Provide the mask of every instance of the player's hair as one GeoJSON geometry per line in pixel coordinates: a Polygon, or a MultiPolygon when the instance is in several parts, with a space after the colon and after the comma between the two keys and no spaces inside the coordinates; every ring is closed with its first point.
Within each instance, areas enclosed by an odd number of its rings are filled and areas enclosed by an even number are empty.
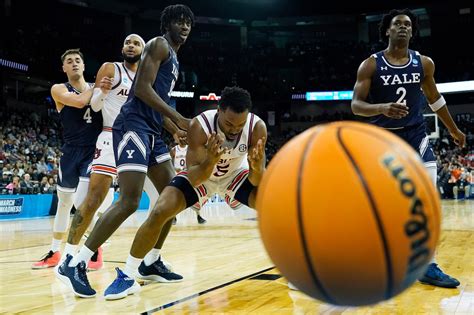
{"type": "Polygon", "coordinates": [[[161,30],[162,34],[165,34],[169,28],[171,23],[175,21],[179,21],[183,19],[190,22],[191,26],[194,26],[194,20],[195,22],[194,14],[188,6],[181,4],[177,4],[175,5],[169,5],[162,11],[160,19],[161,21],[161,30]]]}
{"type": "Polygon", "coordinates": [[[250,93],[246,90],[236,86],[232,87],[225,87],[221,93],[221,97],[219,101],[219,108],[223,110],[230,108],[233,112],[237,113],[241,113],[247,110],[250,111],[252,106],[252,103],[250,93]]]}
{"type": "Polygon", "coordinates": [[[79,48],[75,48],[77,49],[69,49],[64,52],[61,56],[61,62],[63,63],[67,56],[73,54],[78,54],[81,58],[84,63],[84,58],[82,53],[79,48]]]}
{"type": "Polygon", "coordinates": [[[386,35],[386,32],[390,27],[391,22],[394,17],[398,15],[405,15],[409,17],[411,21],[412,25],[412,38],[416,37],[418,34],[418,20],[415,14],[414,14],[408,9],[403,9],[399,10],[397,9],[393,9],[388,13],[384,15],[379,25],[379,33],[380,39],[384,42],[388,42],[388,39],[386,35]]]}

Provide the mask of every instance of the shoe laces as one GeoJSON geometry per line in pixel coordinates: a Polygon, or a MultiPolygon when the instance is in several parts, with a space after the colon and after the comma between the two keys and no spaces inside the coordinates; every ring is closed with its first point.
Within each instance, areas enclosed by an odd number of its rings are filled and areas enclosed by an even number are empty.
{"type": "Polygon", "coordinates": [[[171,273],[171,272],[164,264],[161,258],[161,256],[157,261],[153,263],[153,265],[159,272],[164,273],[171,273]]]}
{"type": "Polygon", "coordinates": [[[78,276],[81,281],[82,281],[83,285],[90,287],[90,285],[86,274],[87,270],[86,265],[84,261],[82,261],[77,265],[78,271],[78,276]]]}
{"type": "Polygon", "coordinates": [[[438,266],[436,263],[433,263],[431,268],[432,268],[433,273],[436,278],[441,279],[445,278],[446,276],[443,272],[438,266]]]}
{"type": "Polygon", "coordinates": [[[41,258],[40,261],[44,261],[44,262],[50,258],[54,255],[54,252],[51,250],[41,258]]]}

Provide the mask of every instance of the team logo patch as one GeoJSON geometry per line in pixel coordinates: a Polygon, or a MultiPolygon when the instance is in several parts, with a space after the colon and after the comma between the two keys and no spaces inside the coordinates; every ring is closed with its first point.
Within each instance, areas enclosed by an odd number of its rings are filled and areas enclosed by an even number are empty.
{"type": "Polygon", "coordinates": [[[247,150],[247,145],[245,144],[241,144],[238,149],[240,153],[241,152],[246,152],[247,150]]]}
{"type": "Polygon", "coordinates": [[[95,150],[93,159],[98,159],[100,157],[101,153],[102,150],[97,148],[95,150]]]}

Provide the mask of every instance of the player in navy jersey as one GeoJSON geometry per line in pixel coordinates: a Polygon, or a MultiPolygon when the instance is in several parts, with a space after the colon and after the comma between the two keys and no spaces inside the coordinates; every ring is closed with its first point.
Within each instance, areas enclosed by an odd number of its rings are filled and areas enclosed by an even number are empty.
{"type": "MultiPolygon", "coordinates": [[[[448,129],[456,144],[463,148],[465,144],[465,135],[458,129],[449,112],[444,99],[437,90],[434,78],[434,63],[432,59],[408,48],[410,41],[417,32],[417,19],[413,13],[406,9],[404,10],[393,10],[383,17],[380,27],[380,35],[383,40],[388,41],[388,45],[386,49],[371,56],[362,62],[358,70],[351,107],[354,114],[369,117],[371,123],[391,131],[409,143],[421,156],[436,188],[437,170],[436,161],[427,136],[423,115],[423,110],[427,103],[448,129]]],[[[453,288],[459,285],[459,281],[443,273],[436,263],[432,262],[429,266],[426,273],[419,281],[437,286],[453,288]]]]}
{"type": "MultiPolygon", "coordinates": [[[[79,49],[69,49],[61,57],[62,67],[68,78],[68,82],[54,85],[51,89],[51,93],[56,105],[63,128],[63,137],[64,143],[61,149],[62,153],[59,170],[59,180],[57,188],[58,200],[58,205],[53,228],[53,239],[50,251],[42,260],[33,264],[32,268],[37,269],[53,267],[58,264],[61,256],[59,250],[62,239],[68,227],[70,211],[74,202],[78,207],[87,192],[90,169],[95,148],[94,144],[102,128],[102,118],[101,113],[94,113],[89,104],[92,94],[91,84],[86,82],[83,75],[85,69],[83,55],[79,49]],[[72,200],[75,192],[77,200],[72,200]]],[[[105,80],[98,83],[103,92],[110,90],[112,84],[105,80]]]]}
{"type": "MultiPolygon", "coordinates": [[[[183,138],[190,122],[167,104],[179,73],[179,65],[176,53],[181,45],[185,43],[194,22],[194,15],[186,5],[168,5],[161,14],[161,29],[163,36],[155,37],[146,44],[138,70],[127,101],[122,107],[113,127],[113,142],[120,189],[119,200],[101,216],[84,245],[76,256],[68,256],[57,272],[58,277],[72,288],[75,294],[81,297],[93,297],[97,293],[89,285],[84,268],[85,262],[89,261],[93,254],[138,207],[146,175],[150,178],[158,192],[162,191],[175,174],[168,149],[161,138],[162,126],[171,133],[183,138]]],[[[149,254],[155,265],[156,276],[164,282],[180,281],[183,277],[168,270],[160,258],[159,251],[171,226],[172,220],[169,220],[160,235],[155,247],[149,254]]],[[[131,289],[128,294],[134,293],[131,289]]]]}

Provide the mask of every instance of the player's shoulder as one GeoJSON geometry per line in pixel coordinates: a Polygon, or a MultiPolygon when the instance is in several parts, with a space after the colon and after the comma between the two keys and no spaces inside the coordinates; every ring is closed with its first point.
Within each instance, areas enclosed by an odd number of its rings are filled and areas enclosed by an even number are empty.
{"type": "Polygon", "coordinates": [[[168,41],[162,36],[158,36],[152,39],[146,44],[145,49],[146,50],[154,56],[159,56],[160,59],[167,58],[170,52],[168,41]]]}
{"type": "Polygon", "coordinates": [[[51,93],[60,93],[64,92],[68,90],[66,83],[59,83],[52,85],[51,89],[51,93]]]}

